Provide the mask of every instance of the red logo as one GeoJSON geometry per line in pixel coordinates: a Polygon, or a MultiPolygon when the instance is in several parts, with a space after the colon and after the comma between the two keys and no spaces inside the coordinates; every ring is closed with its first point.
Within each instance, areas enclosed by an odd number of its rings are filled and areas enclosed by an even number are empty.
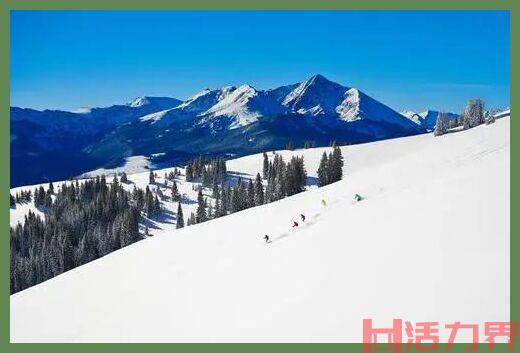
{"type": "MultiPolygon", "coordinates": [[[[415,324],[409,321],[405,321],[403,330],[403,320],[394,318],[392,327],[386,328],[375,328],[372,324],[372,319],[363,319],[363,353],[384,352],[403,353],[403,347],[406,351],[410,351],[413,345],[416,351],[438,351],[440,347],[439,332],[439,322],[416,322],[415,324]],[[403,333],[406,335],[403,339],[403,333]]],[[[485,322],[484,327],[484,335],[488,350],[493,351],[496,343],[496,338],[502,338],[507,340],[508,347],[509,351],[513,351],[514,344],[518,333],[518,322],[485,322]]],[[[456,321],[455,323],[443,325],[443,328],[450,334],[445,346],[445,351],[450,351],[457,337],[458,332],[464,330],[471,333],[473,342],[464,348],[468,351],[476,351],[479,346],[479,335],[480,329],[478,324],[469,324],[456,321]]]]}

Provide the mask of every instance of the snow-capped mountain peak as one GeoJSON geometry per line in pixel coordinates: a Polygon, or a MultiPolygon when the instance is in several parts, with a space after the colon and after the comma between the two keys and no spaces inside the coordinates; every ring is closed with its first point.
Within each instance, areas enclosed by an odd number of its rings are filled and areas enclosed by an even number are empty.
{"type": "Polygon", "coordinates": [[[400,112],[403,116],[412,121],[418,125],[421,125],[421,122],[424,118],[425,117],[421,114],[411,110],[406,110],[401,112],[400,112]]]}
{"type": "Polygon", "coordinates": [[[219,102],[207,110],[206,114],[211,114],[215,116],[234,114],[238,112],[239,108],[246,106],[250,99],[256,96],[258,93],[254,88],[246,84],[247,85],[242,85],[237,88],[232,87],[228,89],[223,89],[221,94],[219,98],[219,102]]]}
{"type": "Polygon", "coordinates": [[[150,121],[166,126],[176,120],[194,119],[195,126],[209,126],[213,132],[229,129],[234,129],[252,124],[264,117],[270,117],[287,114],[296,114],[309,117],[325,117],[332,120],[336,118],[346,123],[358,120],[382,121],[414,130],[417,126],[390,108],[354,88],[345,87],[318,74],[300,83],[263,91],[246,84],[238,86],[227,86],[216,89],[205,89],[197,93],[176,107],[167,111],[160,111],[141,118],[142,121],[150,121]]]}
{"type": "Polygon", "coordinates": [[[212,90],[206,87],[205,89],[195,94],[179,105],[176,109],[185,111],[192,112],[199,114],[204,112],[209,109],[218,102],[218,97],[220,96],[221,90],[217,89],[212,90]]]}
{"type": "Polygon", "coordinates": [[[145,110],[151,111],[155,111],[169,109],[178,105],[182,102],[177,99],[169,97],[151,96],[142,96],[136,98],[129,102],[124,105],[137,110],[141,110],[141,108],[149,108],[145,110]]]}
{"type": "Polygon", "coordinates": [[[311,77],[307,80],[301,83],[288,94],[282,102],[282,104],[291,110],[302,114],[317,115],[330,113],[334,111],[342,97],[344,93],[348,88],[327,79],[323,76],[318,74],[311,77]]]}
{"type": "Polygon", "coordinates": [[[143,97],[138,97],[129,102],[127,105],[133,108],[135,108],[143,106],[149,104],[150,102],[149,98],[145,96],[141,96],[143,97]]]}
{"type": "Polygon", "coordinates": [[[424,111],[417,114],[423,118],[427,118],[426,117],[433,114],[437,115],[438,113],[437,111],[427,110],[424,111]]]}
{"type": "Polygon", "coordinates": [[[197,120],[197,125],[203,125],[210,124],[214,130],[215,128],[214,124],[218,122],[220,128],[229,128],[231,129],[249,124],[257,120],[262,114],[254,106],[261,110],[262,104],[255,104],[250,101],[258,96],[259,92],[250,85],[242,85],[238,87],[234,86],[226,86],[216,89],[205,89],[197,93],[176,107],[168,110],[155,113],[141,118],[141,121],[151,121],[165,126],[175,120],[193,119],[197,120]]]}
{"type": "Polygon", "coordinates": [[[336,108],[335,110],[341,120],[348,122],[351,122],[359,120],[365,120],[374,123],[382,123],[400,126],[401,128],[420,131],[418,127],[400,114],[389,107],[364,93],[356,88],[349,88],[344,94],[343,100],[341,102],[336,108]]]}
{"type": "Polygon", "coordinates": [[[259,112],[251,109],[250,103],[252,99],[258,95],[258,92],[252,87],[248,85],[242,85],[236,88],[234,87],[222,91],[219,102],[204,113],[209,119],[223,116],[232,118],[229,128],[231,129],[246,125],[256,121],[262,114],[259,112]]]}

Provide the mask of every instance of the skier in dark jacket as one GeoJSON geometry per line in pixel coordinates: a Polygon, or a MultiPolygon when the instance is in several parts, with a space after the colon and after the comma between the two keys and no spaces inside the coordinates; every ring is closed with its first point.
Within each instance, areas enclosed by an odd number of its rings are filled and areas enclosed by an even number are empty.
{"type": "Polygon", "coordinates": [[[303,223],[304,222],[305,222],[306,217],[304,217],[306,216],[302,214],[300,215],[303,223]]]}
{"type": "Polygon", "coordinates": [[[293,221],[293,226],[291,227],[295,228],[293,227],[298,227],[299,226],[297,222],[295,221],[293,221]]]}
{"type": "Polygon", "coordinates": [[[264,237],[264,239],[266,243],[270,242],[269,236],[266,234],[264,237]]]}

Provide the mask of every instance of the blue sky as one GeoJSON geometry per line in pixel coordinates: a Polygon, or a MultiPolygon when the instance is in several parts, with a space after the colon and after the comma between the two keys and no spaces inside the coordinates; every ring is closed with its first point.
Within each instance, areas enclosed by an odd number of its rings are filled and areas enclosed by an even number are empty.
{"type": "Polygon", "coordinates": [[[489,11],[458,12],[346,11],[339,12],[317,11],[230,12],[136,11],[97,12],[63,11],[12,11],[11,16],[11,106],[72,110],[84,106],[105,106],[129,101],[134,97],[145,95],[173,96],[182,100],[204,88],[247,83],[261,89],[302,81],[317,72],[348,87],[356,87],[397,110],[408,109],[418,110],[433,109],[460,111],[468,98],[482,97],[489,106],[508,106],[510,97],[510,32],[509,12],[489,11]]]}

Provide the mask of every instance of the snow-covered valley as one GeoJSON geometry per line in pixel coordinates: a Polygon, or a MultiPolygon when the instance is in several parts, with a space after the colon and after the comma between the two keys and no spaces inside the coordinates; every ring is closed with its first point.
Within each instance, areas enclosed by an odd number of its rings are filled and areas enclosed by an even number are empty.
{"type": "MultiPolygon", "coordinates": [[[[510,117],[505,117],[495,123],[438,137],[428,134],[342,147],[345,163],[343,180],[321,188],[316,185],[316,173],[324,148],[278,152],[287,160],[293,155],[303,155],[308,174],[308,191],[273,203],[248,209],[225,217],[177,230],[175,226],[176,201],[162,200],[166,216],[149,222],[151,237],[11,296],[10,301],[11,342],[359,342],[362,338],[362,318],[372,318],[379,326],[388,327],[394,317],[412,321],[464,322],[509,321],[509,226],[510,218],[509,185],[510,117]],[[290,226],[301,214],[307,216],[297,229],[290,226]],[[267,233],[273,241],[266,244],[262,238],[267,233]],[[354,201],[355,193],[364,196],[361,202],[354,201]]],[[[256,154],[228,161],[227,168],[230,175],[252,178],[262,170],[262,154],[256,154]]],[[[148,185],[148,172],[128,175],[128,188],[148,185]]],[[[25,204],[11,210],[11,226],[19,222],[33,205],[25,204]]],[[[189,200],[197,199],[192,183],[183,182],[183,170],[178,189],[189,200]]],[[[196,202],[183,203],[185,217],[196,209],[196,202]]],[[[157,170],[159,189],[170,169],[157,170]]],[[[35,186],[12,189],[12,193],[25,189],[33,190],[35,186]]]]}

